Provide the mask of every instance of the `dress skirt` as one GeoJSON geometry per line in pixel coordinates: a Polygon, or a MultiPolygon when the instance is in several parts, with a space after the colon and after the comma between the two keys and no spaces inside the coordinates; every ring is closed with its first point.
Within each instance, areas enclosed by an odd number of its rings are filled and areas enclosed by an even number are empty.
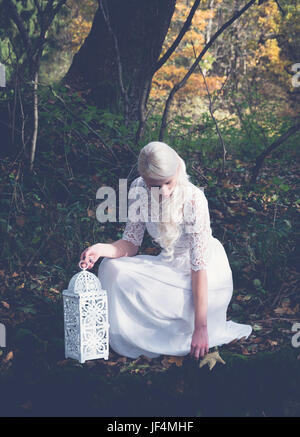
{"type": "MultiPolygon", "coordinates": [[[[190,353],[192,336],[194,327],[194,307],[193,292],[191,286],[191,273],[174,267],[170,262],[163,260],[160,254],[156,256],[148,255],[138,255],[130,257],[112,258],[103,258],[99,267],[98,276],[102,286],[107,292],[108,299],[109,331],[109,342],[112,349],[118,354],[131,358],[136,358],[142,355],[153,358],[163,355],[184,356],[190,353]]],[[[208,292],[207,324],[209,344],[209,348],[229,343],[235,339],[248,338],[252,331],[252,326],[237,323],[226,319],[227,308],[232,297],[233,289],[232,273],[224,247],[218,239],[212,237],[210,255],[207,268],[208,292]]]]}

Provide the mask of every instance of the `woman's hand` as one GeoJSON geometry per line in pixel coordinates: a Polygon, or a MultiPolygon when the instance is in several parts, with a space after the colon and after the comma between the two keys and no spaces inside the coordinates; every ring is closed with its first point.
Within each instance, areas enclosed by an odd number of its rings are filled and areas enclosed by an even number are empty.
{"type": "Polygon", "coordinates": [[[196,358],[197,359],[199,359],[199,356],[204,357],[205,354],[208,353],[209,349],[208,338],[207,328],[208,327],[204,326],[203,327],[197,328],[194,330],[192,338],[190,354],[196,358]]]}
{"type": "Polygon", "coordinates": [[[83,251],[80,257],[80,265],[84,268],[91,269],[97,261],[101,255],[101,243],[99,243],[89,247],[83,251]]]}

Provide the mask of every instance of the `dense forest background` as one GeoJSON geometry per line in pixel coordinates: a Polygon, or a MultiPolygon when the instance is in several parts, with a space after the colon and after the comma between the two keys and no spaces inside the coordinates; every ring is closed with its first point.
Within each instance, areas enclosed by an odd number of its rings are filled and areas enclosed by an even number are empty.
{"type": "MultiPolygon", "coordinates": [[[[0,278],[0,320],[8,330],[7,348],[0,348],[0,385],[7,391],[2,414],[57,414],[66,398],[76,413],[84,404],[71,404],[72,396],[56,401],[53,380],[69,391],[81,371],[86,383],[84,391],[93,415],[156,414],[155,406],[158,399],[164,414],[179,415],[300,415],[299,372],[299,349],[291,346],[292,324],[300,321],[298,257],[299,215],[298,180],[299,168],[300,36],[299,3],[295,0],[233,0],[108,0],[104,1],[86,0],[0,0],[0,62],[5,68],[5,80],[0,88],[0,208],[1,261],[0,278]],[[163,357],[153,360],[141,358],[133,362],[112,352],[109,361],[92,361],[83,365],[64,359],[62,293],[77,268],[79,257],[84,248],[96,242],[111,242],[121,238],[125,223],[100,223],[95,219],[98,187],[109,185],[118,190],[118,179],[127,178],[129,183],[137,176],[136,161],[140,149],[149,142],[158,139],[175,148],[185,161],[193,183],[204,188],[209,203],[213,233],[224,245],[233,272],[234,294],[228,313],[228,319],[253,324],[253,333],[250,338],[221,347],[229,364],[217,366],[211,373],[193,366],[186,357],[163,357]],[[239,376],[245,395],[228,405],[222,396],[228,389],[223,380],[241,372],[252,371],[248,383],[239,376]],[[208,397],[212,386],[218,391],[218,403],[202,401],[191,377],[194,371],[204,386],[208,397]],[[123,404],[130,384],[135,386],[132,403],[123,404]],[[104,402],[100,389],[94,391],[94,378],[101,384],[109,403],[104,402]],[[45,387],[51,394],[47,401],[40,396],[45,387]],[[279,380],[278,391],[274,393],[274,380],[279,380]],[[146,393],[147,403],[141,403],[146,393]]],[[[146,235],[139,253],[158,254],[159,250],[146,235]]]]}

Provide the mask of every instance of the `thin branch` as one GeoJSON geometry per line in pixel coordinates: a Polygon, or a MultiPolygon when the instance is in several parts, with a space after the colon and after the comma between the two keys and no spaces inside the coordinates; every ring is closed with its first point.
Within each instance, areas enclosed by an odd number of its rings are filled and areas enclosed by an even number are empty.
{"type": "Polygon", "coordinates": [[[257,0],[250,0],[242,9],[235,12],[234,14],[213,36],[203,49],[187,73],[181,81],[174,86],[169,95],[166,103],[162,119],[161,127],[159,136],[159,140],[162,141],[164,136],[164,133],[166,128],[167,118],[169,111],[170,106],[174,96],[177,91],[184,86],[187,81],[194,71],[201,60],[217,38],[235,21],[251,7],[257,0]]]}
{"type": "Polygon", "coordinates": [[[117,157],[114,153],[109,147],[103,139],[85,120],[81,120],[81,118],[76,114],[68,108],[68,107],[62,98],[55,92],[51,86],[49,86],[50,89],[53,95],[63,104],[65,108],[73,117],[79,121],[86,127],[95,135],[99,138],[103,145],[113,157],[116,161],[116,162],[120,162],[119,161],[117,157]]]}
{"type": "Polygon", "coordinates": [[[12,1],[8,0],[4,0],[4,5],[6,5],[8,11],[10,11],[11,18],[17,27],[24,44],[24,46],[27,52],[29,52],[32,50],[32,46],[30,38],[28,33],[21,18],[19,14],[16,6],[12,1]]]}
{"type": "MultiPolygon", "coordinates": [[[[222,172],[224,175],[225,171],[225,163],[227,151],[226,150],[225,144],[223,139],[217,122],[215,116],[214,118],[213,109],[213,104],[206,80],[205,76],[199,64],[198,65],[198,69],[199,69],[204,81],[209,101],[209,110],[212,118],[216,127],[217,132],[223,151],[223,159],[222,172]]],[[[197,58],[193,41],[191,41],[195,58],[197,58]]]]}
{"type": "Polygon", "coordinates": [[[49,2],[48,0],[45,8],[43,12],[45,16],[51,15],[50,14],[53,9],[53,6],[54,0],[49,0],[49,2]]]}
{"type": "Polygon", "coordinates": [[[104,19],[111,35],[113,39],[115,48],[116,56],[118,71],[118,76],[119,84],[122,96],[124,100],[125,111],[125,124],[127,127],[128,121],[129,107],[129,103],[128,92],[125,88],[123,81],[123,73],[120,53],[118,41],[116,36],[113,30],[112,29],[109,17],[108,8],[106,3],[106,7],[107,11],[105,13],[104,6],[104,0],[99,0],[99,5],[101,9],[104,19]]]}
{"type": "Polygon", "coordinates": [[[57,14],[62,7],[66,2],[68,0],[60,0],[57,4],[55,8],[53,9],[52,14],[50,17],[51,19],[50,25],[53,19],[57,14]]]}
{"type": "Polygon", "coordinates": [[[297,132],[300,128],[300,121],[293,126],[285,133],[278,138],[263,152],[256,158],[256,162],[254,166],[251,171],[252,174],[250,182],[255,183],[259,172],[263,164],[265,159],[273,150],[279,146],[284,142],[292,135],[297,132]]]}
{"type": "Polygon", "coordinates": [[[42,11],[43,13],[42,9],[41,4],[40,6],[39,0],[34,0],[35,5],[38,11],[38,13],[41,17],[42,11]]]}
{"type": "Polygon", "coordinates": [[[189,30],[192,20],[201,0],[195,0],[195,1],[187,18],[182,28],[173,43],[165,53],[159,60],[155,66],[152,73],[154,75],[156,71],[160,69],[162,66],[169,58],[176,49],[185,35],[188,30],[189,30]]]}
{"type": "Polygon", "coordinates": [[[32,171],[35,157],[38,128],[38,92],[37,94],[38,86],[38,72],[35,72],[34,82],[33,97],[34,98],[33,105],[34,126],[31,144],[30,166],[30,170],[32,171]]]}
{"type": "Polygon", "coordinates": [[[34,52],[36,53],[37,63],[40,60],[44,46],[45,42],[45,36],[47,31],[51,25],[55,17],[58,13],[67,0],[60,0],[54,8],[53,5],[53,0],[47,2],[47,4],[44,10],[39,5],[38,0],[35,0],[35,3],[38,9],[40,18],[40,34],[36,42],[34,52]]]}
{"type": "Polygon", "coordinates": [[[276,5],[277,3],[278,8],[281,13],[284,18],[286,14],[286,12],[281,6],[278,0],[275,0],[276,5]]]}

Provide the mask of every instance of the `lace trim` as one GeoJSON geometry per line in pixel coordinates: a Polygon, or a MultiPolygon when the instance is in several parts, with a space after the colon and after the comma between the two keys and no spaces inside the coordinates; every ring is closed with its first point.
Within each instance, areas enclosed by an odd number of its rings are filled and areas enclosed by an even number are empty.
{"type": "MultiPolygon", "coordinates": [[[[127,220],[125,229],[123,233],[122,239],[123,239],[130,242],[136,246],[141,246],[143,240],[145,228],[145,222],[141,220],[133,222],[128,217],[127,220]]],[[[139,177],[132,182],[132,183],[129,191],[134,188],[139,186],[139,177]]],[[[128,211],[132,203],[136,201],[134,200],[136,199],[129,199],[128,202],[128,211]]]]}
{"type": "Polygon", "coordinates": [[[193,191],[192,199],[187,203],[187,210],[185,213],[186,224],[185,229],[189,237],[189,245],[191,268],[195,271],[207,269],[208,263],[209,245],[212,235],[210,224],[210,216],[208,206],[208,202],[202,190],[197,189],[193,191]]]}
{"type": "MultiPolygon", "coordinates": [[[[209,247],[212,234],[210,223],[210,217],[208,205],[208,202],[202,190],[196,187],[193,188],[191,198],[187,200],[184,211],[184,229],[185,233],[184,238],[184,244],[190,256],[191,269],[195,271],[207,269],[208,263],[209,247]]],[[[146,224],[142,219],[138,221],[134,222],[128,218],[122,239],[129,241],[135,245],[140,246],[143,240],[146,224]]],[[[148,188],[140,176],[132,182],[130,189],[141,186],[148,188]]],[[[128,202],[128,208],[135,200],[130,198],[128,202]]],[[[151,222],[151,226],[154,227],[155,223],[151,222]]]]}

